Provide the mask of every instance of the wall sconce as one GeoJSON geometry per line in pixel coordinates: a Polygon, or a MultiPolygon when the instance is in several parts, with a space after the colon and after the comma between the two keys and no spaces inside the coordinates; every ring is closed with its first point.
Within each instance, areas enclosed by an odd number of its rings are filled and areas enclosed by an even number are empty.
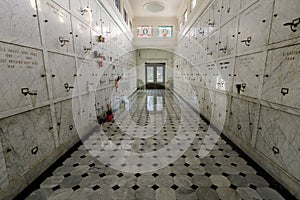
{"type": "Polygon", "coordinates": [[[83,46],[84,53],[86,53],[92,49],[89,47],[83,46]]]}
{"type": "Polygon", "coordinates": [[[66,90],[66,92],[67,92],[74,88],[75,87],[71,86],[67,83],[65,83],[64,86],[66,90]]]}
{"type": "Polygon", "coordinates": [[[249,37],[245,40],[240,41],[243,43],[245,43],[246,46],[250,46],[250,42],[252,41],[252,37],[251,36],[249,37]]]}
{"type": "Polygon", "coordinates": [[[36,104],[37,90],[34,90],[30,91],[29,88],[21,88],[21,93],[25,95],[24,96],[30,95],[32,105],[34,108],[36,104]]]}
{"type": "Polygon", "coordinates": [[[68,41],[69,43],[69,39],[66,39],[60,36],[59,35],[59,40],[61,47],[65,46],[68,41]]]}

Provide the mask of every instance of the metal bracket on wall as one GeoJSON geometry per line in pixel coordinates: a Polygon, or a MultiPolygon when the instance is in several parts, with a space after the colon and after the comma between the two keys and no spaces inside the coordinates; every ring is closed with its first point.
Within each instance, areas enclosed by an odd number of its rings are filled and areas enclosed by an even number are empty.
{"type": "Polygon", "coordinates": [[[73,89],[74,87],[69,85],[68,83],[65,83],[64,86],[67,92],[71,90],[69,89],[73,89]]]}
{"type": "Polygon", "coordinates": [[[245,43],[246,46],[250,46],[251,40],[252,42],[252,37],[251,36],[249,37],[245,40],[240,41],[243,43],[245,43]]]}
{"type": "Polygon", "coordinates": [[[62,37],[60,36],[59,35],[59,40],[61,47],[65,46],[67,42],[71,41],[70,40],[62,37]]]}
{"type": "Polygon", "coordinates": [[[91,50],[91,48],[90,47],[83,46],[84,53],[89,53],[87,52],[91,50]]]}
{"type": "Polygon", "coordinates": [[[279,154],[280,151],[279,150],[277,147],[273,146],[272,150],[274,154],[279,154]]]}
{"type": "Polygon", "coordinates": [[[220,51],[226,54],[227,52],[227,46],[224,46],[224,47],[220,49],[220,51]]]}
{"type": "Polygon", "coordinates": [[[90,10],[88,6],[85,8],[80,7],[80,11],[81,15],[84,15],[85,13],[90,11],[91,12],[93,11],[91,10],[90,10]]]}
{"type": "Polygon", "coordinates": [[[296,32],[297,31],[296,27],[297,29],[298,24],[300,24],[300,18],[298,18],[293,20],[291,21],[293,22],[289,22],[282,25],[285,26],[290,26],[290,29],[293,31],[291,32],[296,32]]]}
{"type": "Polygon", "coordinates": [[[283,95],[284,96],[289,93],[289,88],[283,88],[282,87],[281,92],[283,95]]]}
{"type": "Polygon", "coordinates": [[[31,153],[35,155],[37,154],[38,150],[38,146],[35,146],[32,150],[31,148],[31,153]]]}

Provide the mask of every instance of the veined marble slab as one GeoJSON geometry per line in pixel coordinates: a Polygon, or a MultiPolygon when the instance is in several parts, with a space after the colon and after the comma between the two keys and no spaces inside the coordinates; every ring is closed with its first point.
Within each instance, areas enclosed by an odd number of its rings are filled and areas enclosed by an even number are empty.
{"type": "Polygon", "coordinates": [[[240,8],[241,0],[223,0],[222,4],[221,15],[221,25],[222,25],[227,22],[231,19],[237,15],[240,10],[240,8]]]}
{"type": "Polygon", "coordinates": [[[52,82],[53,94],[54,98],[63,97],[68,96],[72,94],[76,86],[75,83],[76,72],[75,61],[74,57],[53,53],[49,53],[49,67],[50,65],[52,75],[55,75],[55,77],[52,77],[52,82]]]}
{"type": "Polygon", "coordinates": [[[209,20],[209,12],[208,10],[203,13],[203,14],[199,19],[198,37],[199,41],[200,40],[207,36],[209,32],[209,28],[207,23],[209,20]]]}
{"type": "Polygon", "coordinates": [[[232,100],[229,118],[229,129],[234,133],[238,135],[250,144],[253,138],[253,135],[256,134],[258,124],[259,112],[259,105],[255,103],[240,99],[233,97],[232,96],[232,100]]]}
{"type": "Polygon", "coordinates": [[[218,69],[218,74],[216,84],[216,89],[224,91],[231,91],[232,86],[233,78],[234,62],[233,59],[226,59],[224,60],[218,61],[217,65],[218,69]]]}
{"type": "Polygon", "coordinates": [[[55,104],[55,113],[57,124],[58,129],[59,143],[62,144],[63,144],[68,141],[77,134],[75,125],[73,119],[72,104],[72,100],[66,100],[68,101],[63,101],[55,104]]]}
{"type": "Polygon", "coordinates": [[[270,159],[272,160],[286,171],[293,176],[299,181],[300,177],[299,169],[300,163],[299,151],[300,137],[299,133],[300,125],[300,117],[295,115],[290,114],[262,106],[261,110],[258,134],[257,133],[256,148],[270,159]]]}
{"type": "Polygon", "coordinates": [[[92,53],[92,48],[90,34],[90,29],[87,25],[76,18],[73,18],[72,22],[73,27],[73,31],[75,47],[75,53],[81,57],[84,58],[90,58],[90,57],[92,53]]]}
{"type": "Polygon", "coordinates": [[[32,165],[51,151],[55,148],[53,131],[52,126],[52,121],[50,115],[50,107],[43,107],[38,109],[37,109],[0,120],[0,136],[3,148],[4,155],[9,181],[10,181],[19,176],[24,172],[29,169],[32,165]]]}
{"type": "Polygon", "coordinates": [[[72,53],[74,52],[73,48],[72,31],[71,27],[70,14],[62,8],[50,0],[38,0],[39,20],[41,20],[41,29],[42,35],[47,36],[43,39],[44,43],[44,46],[51,49],[66,53],[72,53]]]}
{"type": "Polygon", "coordinates": [[[295,38],[300,36],[300,28],[289,25],[284,26],[284,24],[288,23],[292,23],[295,19],[296,24],[300,17],[299,13],[300,7],[300,1],[298,0],[290,0],[288,3],[280,0],[276,0],[275,3],[274,12],[272,22],[272,26],[270,38],[270,44],[290,39],[295,38]]]}
{"type": "Polygon", "coordinates": [[[239,30],[237,46],[238,53],[240,53],[254,49],[266,46],[268,44],[269,30],[272,18],[273,0],[260,0],[246,10],[240,15],[239,30]]]}
{"type": "Polygon", "coordinates": [[[82,133],[84,130],[82,123],[81,116],[81,107],[79,97],[75,97],[77,98],[72,98],[72,109],[73,121],[75,125],[76,130],[78,134],[82,133]]]}
{"type": "Polygon", "coordinates": [[[110,27],[110,23],[111,25],[112,21],[109,16],[107,12],[103,10],[102,10],[101,14],[102,28],[102,34],[103,34],[107,37],[111,30],[110,27]]]}
{"type": "Polygon", "coordinates": [[[289,106],[296,108],[300,108],[299,96],[300,94],[300,87],[299,83],[300,79],[300,70],[299,66],[300,60],[300,45],[293,45],[295,46],[290,46],[272,50],[268,51],[268,56],[266,72],[266,76],[264,82],[262,98],[265,100],[289,106]],[[289,92],[286,94],[284,93],[289,92]]]}
{"type": "Polygon", "coordinates": [[[229,95],[216,92],[214,94],[214,104],[212,110],[212,112],[211,123],[213,123],[221,132],[225,127],[227,119],[227,112],[229,105],[229,95]]]}
{"type": "Polygon", "coordinates": [[[244,9],[249,6],[255,3],[256,2],[260,0],[241,0],[241,9],[244,9]]]}
{"type": "Polygon", "coordinates": [[[102,12],[100,5],[99,5],[97,0],[90,0],[90,8],[92,9],[91,16],[91,23],[92,27],[96,30],[101,30],[101,10],[102,12]]]}
{"type": "Polygon", "coordinates": [[[83,18],[86,23],[89,23],[90,18],[89,17],[89,16],[91,12],[91,10],[89,6],[89,0],[79,0],[73,1],[75,0],[70,0],[70,4],[71,10],[72,10],[78,15],[76,16],[81,16],[82,20],[83,18]]]}
{"type": "Polygon", "coordinates": [[[208,43],[207,60],[207,61],[211,62],[215,60],[218,56],[219,51],[218,46],[219,48],[219,30],[215,32],[209,36],[208,43]]]}
{"type": "Polygon", "coordinates": [[[211,114],[212,108],[212,102],[214,102],[214,93],[211,91],[207,89],[205,89],[204,92],[204,100],[203,107],[201,112],[209,121],[211,118],[212,112],[211,114]]]}
{"type": "Polygon", "coordinates": [[[199,106],[198,109],[201,113],[201,110],[203,110],[204,104],[204,98],[205,98],[204,94],[205,96],[204,92],[204,88],[199,87],[197,88],[197,92],[198,106],[199,106]]]}
{"type": "MultiPolygon", "coordinates": [[[[81,118],[82,126],[83,128],[88,127],[89,127],[90,123],[96,121],[97,117],[96,119],[95,99],[95,94],[93,93],[88,93],[90,94],[82,95],[80,98],[80,102],[81,118]]],[[[81,134],[83,133],[78,133],[81,134]]]]}
{"type": "Polygon", "coordinates": [[[206,64],[207,71],[206,80],[205,78],[206,84],[207,85],[209,89],[216,89],[217,85],[218,78],[220,74],[219,73],[218,66],[217,68],[217,63],[208,63],[210,64],[206,64]]]}
{"type": "Polygon", "coordinates": [[[66,9],[67,11],[70,7],[69,3],[70,5],[69,0],[52,0],[55,2],[59,5],[66,9]]]}
{"type": "Polygon", "coordinates": [[[211,32],[220,26],[220,18],[221,14],[222,0],[215,0],[210,6],[208,9],[208,13],[209,17],[207,22],[208,24],[208,32],[211,32]]]}
{"type": "MultiPolygon", "coordinates": [[[[96,81],[98,80],[100,76],[100,72],[98,72],[94,69],[97,67],[98,63],[96,63],[90,60],[84,59],[79,59],[78,61],[79,63],[78,78],[76,79],[78,87],[78,90],[81,92],[85,92],[94,91],[97,86],[98,82],[96,81]]],[[[101,81],[103,80],[101,79],[100,79],[101,81]]]]}
{"type": "Polygon", "coordinates": [[[0,91],[2,95],[0,97],[0,111],[6,111],[30,105],[35,106],[34,104],[35,99],[37,104],[44,101],[48,100],[48,95],[46,83],[45,70],[44,66],[43,59],[42,51],[38,50],[4,43],[0,43],[0,91]],[[37,95],[26,95],[22,94],[22,88],[28,88],[29,92],[33,93],[37,92],[37,95]]]}
{"type": "Polygon", "coordinates": [[[205,64],[198,64],[200,65],[196,66],[196,71],[197,71],[196,73],[200,75],[197,75],[197,82],[198,86],[200,86],[204,87],[205,85],[205,77],[207,73],[207,69],[205,64]]]}
{"type": "Polygon", "coordinates": [[[95,95],[96,95],[95,100],[96,107],[98,110],[97,109],[97,114],[99,114],[99,111],[102,111],[98,109],[106,110],[106,103],[105,98],[103,94],[105,93],[105,89],[103,89],[98,91],[97,91],[95,95]]]}
{"type": "Polygon", "coordinates": [[[8,185],[9,182],[8,179],[7,171],[6,166],[4,155],[1,142],[0,143],[0,175],[1,173],[0,180],[0,189],[1,189],[8,185]]]}
{"type": "Polygon", "coordinates": [[[208,54],[207,56],[208,52],[208,38],[207,38],[203,40],[198,44],[200,44],[201,52],[200,50],[200,55],[196,56],[199,57],[199,63],[205,63],[207,60],[208,54]]]}
{"type": "MultiPolygon", "coordinates": [[[[117,25],[112,21],[110,25],[110,31],[111,29],[110,34],[110,38],[116,38],[118,34],[118,29],[119,29],[117,25]]],[[[126,46],[128,46],[131,44],[128,45],[127,43],[126,46]]],[[[116,42],[115,43],[116,45],[116,42]]]]}
{"type": "Polygon", "coordinates": [[[0,28],[1,41],[24,45],[31,45],[40,46],[41,42],[39,30],[37,14],[36,5],[35,1],[29,1],[17,0],[11,1],[7,0],[3,0],[0,2],[0,6],[2,9],[0,16],[1,21],[0,28]]]}
{"type": "Polygon", "coordinates": [[[256,98],[260,98],[260,93],[262,89],[264,72],[266,59],[266,53],[255,53],[257,54],[252,54],[244,56],[238,57],[236,61],[235,72],[236,76],[234,77],[233,92],[238,94],[236,85],[239,84],[243,85],[244,84],[245,88],[241,90],[240,94],[256,98]]]}
{"type": "Polygon", "coordinates": [[[232,55],[235,53],[236,42],[237,38],[237,30],[238,22],[237,18],[235,18],[233,19],[222,27],[221,26],[220,32],[220,36],[219,51],[218,56],[220,57],[232,55]]]}

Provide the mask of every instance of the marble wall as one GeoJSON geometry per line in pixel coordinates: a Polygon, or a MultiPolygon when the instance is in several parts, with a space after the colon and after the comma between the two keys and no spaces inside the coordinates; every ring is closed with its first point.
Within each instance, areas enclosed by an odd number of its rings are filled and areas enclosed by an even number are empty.
{"type": "Polygon", "coordinates": [[[121,97],[128,96],[136,90],[136,56],[132,43],[133,35],[119,18],[112,18],[114,8],[104,7],[102,1],[94,0],[79,0],[75,1],[63,0],[45,0],[27,1],[17,0],[15,1],[1,1],[0,48],[0,82],[1,86],[0,109],[0,199],[12,199],[36,178],[46,169],[94,126],[96,121],[97,108],[102,107],[106,108],[106,104],[118,105],[121,97]],[[115,86],[115,80],[118,76],[122,76],[117,89],[115,86]],[[106,40],[99,40],[100,36],[106,40]],[[112,12],[108,15],[107,10],[112,12]]]}
{"type": "Polygon", "coordinates": [[[296,197],[300,199],[299,143],[300,137],[299,133],[300,111],[299,103],[300,95],[299,87],[300,39],[299,18],[300,2],[296,0],[285,2],[278,0],[239,0],[235,1],[225,0],[213,0],[197,19],[186,26],[188,30],[185,35],[181,34],[176,55],[174,59],[174,90],[188,101],[194,96],[188,88],[190,84],[197,97],[197,104],[190,103],[235,143],[274,177],[296,197]]]}

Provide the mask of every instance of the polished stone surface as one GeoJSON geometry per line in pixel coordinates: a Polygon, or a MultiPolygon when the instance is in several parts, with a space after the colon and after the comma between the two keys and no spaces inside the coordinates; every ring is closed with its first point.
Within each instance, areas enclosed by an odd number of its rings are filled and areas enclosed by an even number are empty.
{"type": "MultiPolygon", "coordinates": [[[[180,101],[171,91],[165,91],[154,90],[152,91],[138,92],[131,98],[135,103],[130,112],[130,116],[138,125],[133,128],[128,125],[127,132],[123,131],[117,124],[121,112],[117,111],[115,117],[116,121],[112,123],[106,123],[94,132],[84,143],[96,145],[101,131],[110,139],[109,141],[122,147],[121,142],[130,138],[125,146],[129,151],[138,152],[139,157],[131,160],[132,168],[142,171],[144,162],[143,157],[150,153],[157,152],[166,146],[179,132],[179,124],[185,123],[182,132],[186,133],[196,125],[197,129],[194,139],[189,135],[185,138],[190,142],[190,146],[182,155],[166,166],[144,173],[136,171],[128,172],[112,169],[109,165],[115,167],[115,163],[125,164],[121,162],[115,162],[113,157],[119,155],[117,149],[115,154],[109,156],[105,165],[93,156],[97,148],[89,150],[83,145],[80,146],[65,159],[40,185],[40,189],[34,191],[25,199],[128,199],[155,199],[159,200],[174,199],[207,199],[211,200],[216,199],[284,199],[281,195],[270,187],[268,181],[256,173],[256,171],[233,147],[220,137],[210,152],[204,157],[199,157],[199,150],[203,145],[204,137],[212,137],[207,133],[208,125],[190,110],[188,114],[190,121],[185,121],[179,118],[186,117],[183,113],[182,117],[178,108],[187,109],[178,105],[180,101]],[[153,129],[158,129],[159,124],[154,117],[154,111],[159,121],[163,115],[166,119],[160,130],[153,134],[153,130],[142,132],[151,137],[140,138],[135,130],[142,127],[152,119],[153,129]],[[142,100],[150,96],[155,97],[163,97],[164,103],[158,106],[155,102],[151,107],[151,102],[142,100]],[[198,123],[193,124],[193,117],[198,118],[198,123]],[[160,111],[161,105],[165,113],[160,111]]],[[[157,161],[149,164],[155,166],[164,157],[158,157],[157,161]]],[[[100,155],[104,155],[107,149],[99,149],[100,155]]],[[[182,141],[178,140],[179,149],[182,141]]],[[[166,155],[167,160],[167,155],[173,156],[173,152],[166,155]]]]}

